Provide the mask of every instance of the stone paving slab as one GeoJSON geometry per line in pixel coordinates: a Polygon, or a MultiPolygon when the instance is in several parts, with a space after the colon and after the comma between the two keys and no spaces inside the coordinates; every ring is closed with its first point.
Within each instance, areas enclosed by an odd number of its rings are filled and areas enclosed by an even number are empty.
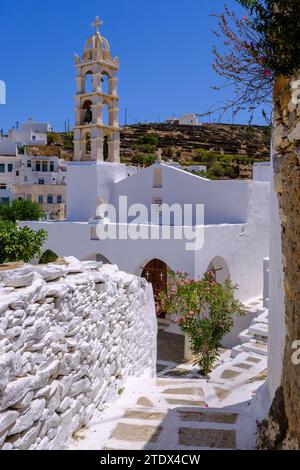
{"type": "Polygon", "coordinates": [[[238,418],[238,414],[234,413],[209,412],[203,412],[192,410],[194,411],[185,411],[177,410],[180,420],[185,421],[199,422],[214,423],[235,424],[238,418]]]}
{"type": "Polygon", "coordinates": [[[137,402],[137,405],[145,407],[152,408],[155,406],[153,404],[148,398],[144,397],[140,397],[137,402]]]}
{"type": "Polygon", "coordinates": [[[178,388],[169,388],[165,390],[162,391],[163,394],[174,395],[196,395],[202,397],[204,397],[204,393],[202,388],[182,387],[178,388]]]}
{"type": "Polygon", "coordinates": [[[152,443],[157,441],[162,430],[162,427],[158,426],[158,427],[146,425],[139,425],[123,423],[118,423],[116,427],[111,434],[110,438],[115,439],[122,441],[131,441],[146,442],[144,443],[150,442],[152,443]]]}
{"type": "Polygon", "coordinates": [[[235,430],[209,429],[203,429],[179,428],[179,444],[191,447],[204,447],[226,449],[234,449],[236,446],[236,434],[235,430]]]}
{"type": "Polygon", "coordinates": [[[198,407],[202,407],[206,406],[206,402],[202,401],[191,400],[185,399],[178,399],[166,398],[166,402],[171,405],[186,406],[198,407]]]}
{"type": "Polygon", "coordinates": [[[225,369],[222,374],[221,377],[221,379],[231,380],[237,377],[242,373],[240,372],[229,369],[225,369]]]}
{"type": "Polygon", "coordinates": [[[166,413],[157,411],[147,411],[135,409],[127,409],[124,414],[124,418],[136,419],[149,420],[161,421],[162,420],[166,417],[166,413]]]}

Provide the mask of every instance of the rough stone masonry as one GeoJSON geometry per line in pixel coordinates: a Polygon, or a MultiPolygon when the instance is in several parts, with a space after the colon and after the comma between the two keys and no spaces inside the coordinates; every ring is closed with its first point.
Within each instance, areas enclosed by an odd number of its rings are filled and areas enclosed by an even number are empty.
{"type": "Polygon", "coordinates": [[[300,385],[299,365],[293,363],[292,358],[294,341],[300,339],[300,271],[299,267],[300,259],[300,139],[300,110],[299,89],[300,71],[291,79],[279,77],[276,82],[274,90],[274,116],[273,135],[274,155],[273,159],[274,175],[274,184],[279,203],[281,224],[282,253],[284,277],[285,320],[287,333],[285,341],[285,346],[281,384],[276,393],[267,419],[262,422],[258,431],[258,447],[264,449],[300,449],[300,397],[299,393],[300,385]]]}
{"type": "Polygon", "coordinates": [[[97,407],[107,401],[113,399],[127,377],[146,375],[154,376],[156,360],[156,338],[157,326],[152,289],[145,280],[119,271],[117,267],[94,262],[81,262],[71,257],[61,263],[37,266],[27,265],[16,269],[0,271],[0,449],[63,449],[75,431],[88,423],[97,407]]]}

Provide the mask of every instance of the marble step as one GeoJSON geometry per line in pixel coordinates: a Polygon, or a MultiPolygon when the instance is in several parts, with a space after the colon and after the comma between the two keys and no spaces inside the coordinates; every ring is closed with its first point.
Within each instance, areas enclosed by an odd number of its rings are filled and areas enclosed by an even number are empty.
{"type": "Polygon", "coordinates": [[[247,329],[243,331],[238,335],[242,344],[247,343],[252,339],[253,339],[253,335],[250,334],[249,329],[247,329]]]}
{"type": "Polygon", "coordinates": [[[255,323],[249,327],[249,331],[250,335],[255,336],[259,336],[267,339],[268,337],[268,325],[265,323],[255,323]]]}
{"type": "Polygon", "coordinates": [[[268,309],[264,309],[262,313],[261,313],[253,320],[252,324],[257,323],[261,323],[268,324],[268,309]]]}
{"type": "Polygon", "coordinates": [[[253,352],[260,355],[265,356],[267,356],[268,352],[268,346],[267,344],[260,341],[251,340],[247,343],[243,343],[241,346],[242,350],[246,352],[253,352]]]}
{"type": "Polygon", "coordinates": [[[238,346],[233,347],[231,351],[230,358],[233,359],[235,358],[240,354],[244,352],[241,345],[236,345],[238,346]]]}

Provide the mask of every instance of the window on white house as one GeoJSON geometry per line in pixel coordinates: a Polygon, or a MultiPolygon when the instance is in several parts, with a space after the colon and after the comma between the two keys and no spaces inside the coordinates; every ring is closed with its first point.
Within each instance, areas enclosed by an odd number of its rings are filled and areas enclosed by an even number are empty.
{"type": "Polygon", "coordinates": [[[5,173],[5,164],[1,163],[0,166],[0,173],[5,173]]]}
{"type": "Polygon", "coordinates": [[[154,207],[154,211],[160,213],[161,213],[162,209],[162,198],[153,198],[152,204],[154,207]]]}
{"type": "Polygon", "coordinates": [[[57,195],[57,203],[60,204],[62,203],[62,196],[61,195],[57,195]]]}
{"type": "Polygon", "coordinates": [[[48,163],[43,161],[42,164],[42,170],[43,172],[47,172],[48,170],[48,163]]]}
{"type": "Polygon", "coordinates": [[[41,165],[40,161],[36,161],[36,170],[37,172],[41,171],[41,165]]]}
{"type": "Polygon", "coordinates": [[[38,198],[38,202],[39,204],[43,204],[43,195],[39,195],[38,198]]]}
{"type": "Polygon", "coordinates": [[[6,190],[7,188],[6,184],[0,184],[0,189],[2,190],[6,190]]]}
{"type": "Polygon", "coordinates": [[[160,168],[154,168],[153,177],[153,187],[156,188],[162,188],[163,179],[162,176],[162,169],[160,168]]]}
{"type": "Polygon", "coordinates": [[[53,204],[53,195],[52,194],[48,194],[47,197],[47,204],[53,204]]]}
{"type": "Polygon", "coordinates": [[[39,179],[38,182],[39,185],[44,185],[45,183],[44,179],[39,179]]]}
{"type": "Polygon", "coordinates": [[[11,172],[9,173],[13,172],[13,164],[8,164],[8,172],[11,172]]]}

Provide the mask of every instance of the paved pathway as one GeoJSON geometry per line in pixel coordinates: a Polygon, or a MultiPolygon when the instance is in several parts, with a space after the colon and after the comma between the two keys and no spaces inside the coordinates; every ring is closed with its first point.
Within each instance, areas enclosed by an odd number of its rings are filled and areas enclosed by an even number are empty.
{"type": "Polygon", "coordinates": [[[126,384],[124,391],[120,390],[120,397],[114,404],[107,404],[96,413],[88,429],[78,432],[75,436],[72,449],[118,449],[186,450],[247,448],[242,438],[249,420],[248,409],[258,387],[264,382],[266,374],[266,361],[265,348],[254,346],[247,349],[248,344],[257,343],[265,345],[266,336],[262,337],[261,332],[266,335],[267,311],[256,303],[255,307],[260,315],[259,321],[254,321],[252,332],[258,335],[251,336],[251,328],[242,334],[242,340],[246,347],[223,352],[218,365],[207,379],[199,376],[192,363],[184,362],[182,355],[183,347],[183,340],[181,336],[166,332],[164,322],[160,322],[158,345],[157,379],[148,378],[130,379],[126,384]],[[261,324],[263,319],[264,314],[264,327],[257,328],[257,323],[261,324]]]}

